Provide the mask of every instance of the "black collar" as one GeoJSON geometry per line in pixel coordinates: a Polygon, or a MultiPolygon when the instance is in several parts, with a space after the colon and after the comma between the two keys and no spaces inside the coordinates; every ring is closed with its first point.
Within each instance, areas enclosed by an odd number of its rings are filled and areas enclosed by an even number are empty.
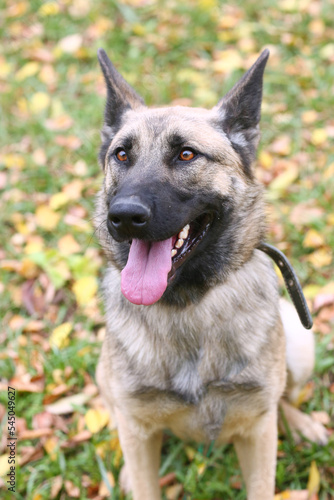
{"type": "Polygon", "coordinates": [[[301,286],[293,268],[284,254],[276,248],[262,241],[257,248],[265,253],[272,258],[279,268],[283,277],[289,294],[299,316],[302,325],[307,329],[311,329],[313,325],[313,321],[304,296],[301,286]]]}

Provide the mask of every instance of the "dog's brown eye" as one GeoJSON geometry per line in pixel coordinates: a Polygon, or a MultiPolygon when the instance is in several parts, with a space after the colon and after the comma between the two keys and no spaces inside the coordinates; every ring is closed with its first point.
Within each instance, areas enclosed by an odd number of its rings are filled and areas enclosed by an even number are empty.
{"type": "Polygon", "coordinates": [[[119,161],[123,162],[127,160],[128,158],[128,157],[125,151],[123,150],[121,150],[117,152],[116,156],[119,161]]]}
{"type": "Polygon", "coordinates": [[[179,155],[179,159],[183,161],[188,161],[192,160],[195,156],[195,154],[192,150],[188,149],[183,149],[180,153],[179,155]]]}

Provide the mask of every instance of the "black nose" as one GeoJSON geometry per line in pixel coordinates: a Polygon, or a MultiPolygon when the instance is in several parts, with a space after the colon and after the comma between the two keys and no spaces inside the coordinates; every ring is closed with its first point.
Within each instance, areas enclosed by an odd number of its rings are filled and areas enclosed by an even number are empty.
{"type": "Polygon", "coordinates": [[[112,227],[114,229],[118,231],[122,231],[131,233],[131,230],[136,230],[144,228],[148,223],[151,217],[151,208],[143,202],[139,197],[135,196],[128,197],[120,198],[112,203],[109,208],[108,219],[109,223],[112,227]]]}

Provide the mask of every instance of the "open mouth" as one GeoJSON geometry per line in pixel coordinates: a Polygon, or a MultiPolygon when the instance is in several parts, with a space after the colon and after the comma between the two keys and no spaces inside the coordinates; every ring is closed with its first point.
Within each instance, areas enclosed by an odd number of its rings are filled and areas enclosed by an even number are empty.
{"type": "Polygon", "coordinates": [[[168,277],[168,283],[171,281],[175,273],[176,269],[180,267],[187,258],[188,258],[205,236],[209,228],[212,221],[212,215],[207,213],[201,215],[192,222],[184,227],[177,235],[173,237],[173,247],[171,251],[172,263],[172,267],[168,277]]]}
{"type": "Polygon", "coordinates": [[[131,244],[127,263],[121,274],[121,289],[124,296],[131,302],[138,305],[152,305],[160,299],[168,286],[174,278],[176,270],[185,262],[203,239],[208,231],[213,219],[212,214],[205,213],[198,217],[193,221],[185,225],[176,235],[161,241],[148,241],[137,239],[133,239],[131,244]]]}

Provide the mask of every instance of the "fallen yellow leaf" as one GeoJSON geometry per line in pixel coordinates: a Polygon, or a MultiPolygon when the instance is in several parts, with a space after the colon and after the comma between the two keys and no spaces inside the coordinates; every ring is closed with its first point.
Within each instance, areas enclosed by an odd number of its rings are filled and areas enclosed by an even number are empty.
{"type": "Polygon", "coordinates": [[[6,475],[10,469],[10,464],[8,464],[8,454],[3,454],[5,455],[0,456],[0,477],[2,476],[6,476],[6,475]]]}
{"type": "Polygon", "coordinates": [[[19,270],[20,275],[21,275],[27,279],[32,279],[36,278],[39,274],[39,270],[36,264],[28,258],[23,258],[21,262],[22,264],[20,271],[19,270]]]}
{"type": "Polygon", "coordinates": [[[57,454],[58,440],[54,437],[49,437],[51,438],[47,438],[43,445],[45,450],[50,457],[51,460],[54,461],[57,459],[57,454]]]}
{"type": "Polygon", "coordinates": [[[23,15],[28,9],[29,4],[26,1],[22,0],[24,1],[16,2],[14,3],[9,6],[7,10],[7,16],[11,18],[14,17],[19,17],[23,15]]]}
{"type": "Polygon", "coordinates": [[[324,129],[319,128],[314,130],[311,137],[311,142],[316,146],[322,145],[327,139],[328,138],[327,131],[324,129]]]}
{"type": "Polygon", "coordinates": [[[230,49],[226,50],[217,52],[218,57],[216,61],[213,62],[213,68],[215,72],[220,73],[231,73],[233,70],[242,68],[244,63],[244,62],[240,55],[238,51],[234,49],[230,49]]]}
{"type": "Polygon", "coordinates": [[[330,213],[332,214],[328,214],[327,219],[327,221],[330,226],[334,226],[334,213],[330,213]]]}
{"type": "Polygon", "coordinates": [[[303,245],[304,248],[316,248],[324,245],[325,243],[324,237],[317,231],[313,229],[309,229],[311,230],[308,230],[304,238],[303,245]]]}
{"type": "Polygon", "coordinates": [[[303,292],[306,298],[311,300],[314,299],[321,289],[322,288],[318,285],[312,284],[308,285],[307,284],[304,288],[303,286],[303,292]]]}
{"type": "Polygon", "coordinates": [[[29,108],[32,114],[38,114],[47,109],[50,104],[51,100],[49,95],[43,92],[36,92],[31,98],[29,105],[29,108]]]}
{"type": "Polygon", "coordinates": [[[330,179],[334,178],[334,162],[328,166],[324,172],[323,177],[323,178],[327,180],[330,179]]]}
{"type": "Polygon", "coordinates": [[[38,11],[38,12],[42,17],[51,16],[58,14],[60,10],[59,4],[56,2],[47,2],[43,4],[38,11]]]}
{"type": "Polygon", "coordinates": [[[22,169],[25,165],[25,161],[24,157],[18,154],[6,154],[8,155],[4,155],[2,160],[4,164],[7,168],[13,168],[22,169]]]}
{"type": "Polygon", "coordinates": [[[327,283],[324,287],[320,288],[319,293],[324,294],[334,294],[334,281],[330,281],[332,282],[327,283]]]}
{"type": "Polygon", "coordinates": [[[12,67],[11,64],[6,61],[1,57],[0,60],[0,79],[6,79],[8,76],[10,72],[12,67]]]}
{"type": "Polygon", "coordinates": [[[265,151],[261,151],[261,152],[259,155],[259,161],[260,165],[266,169],[268,169],[272,166],[273,160],[272,156],[267,152],[265,151]]]}
{"type": "Polygon", "coordinates": [[[72,288],[76,298],[78,304],[81,306],[87,305],[95,297],[98,287],[96,278],[92,276],[86,276],[78,279],[74,284],[72,288]]]}
{"type": "Polygon", "coordinates": [[[80,252],[80,246],[71,234],[68,234],[64,236],[58,241],[58,247],[62,254],[67,255],[69,255],[80,252]]]}
{"type": "Polygon", "coordinates": [[[59,222],[60,218],[60,214],[57,213],[52,210],[49,206],[45,205],[40,205],[36,210],[36,218],[38,226],[42,228],[50,231],[54,229],[55,229],[59,222]]]}
{"type": "Polygon", "coordinates": [[[64,192],[60,192],[53,195],[52,195],[49,201],[49,205],[52,210],[56,210],[68,203],[69,199],[68,195],[64,192]]]}
{"type": "Polygon", "coordinates": [[[65,185],[63,189],[63,194],[69,198],[67,199],[76,200],[77,200],[81,198],[81,193],[83,189],[84,185],[83,181],[79,179],[76,179],[71,182],[65,185]]]}
{"type": "Polygon", "coordinates": [[[285,171],[279,175],[270,183],[269,190],[269,196],[273,198],[280,196],[298,177],[298,168],[293,165],[285,171]]]}
{"type": "Polygon", "coordinates": [[[303,123],[308,124],[314,123],[318,118],[318,113],[314,110],[306,110],[306,111],[302,113],[302,119],[303,123]]]}
{"type": "Polygon", "coordinates": [[[60,349],[67,346],[69,342],[69,341],[68,337],[72,330],[73,326],[71,322],[67,322],[60,325],[54,329],[51,335],[49,340],[51,345],[53,345],[59,348],[60,349]]]}
{"type": "Polygon", "coordinates": [[[40,67],[39,63],[35,62],[28,62],[16,73],[15,78],[16,81],[22,81],[29,77],[34,75],[38,72],[40,67]]]}
{"type": "Polygon", "coordinates": [[[317,269],[327,266],[332,263],[332,256],[330,250],[325,248],[320,248],[322,249],[317,250],[307,257],[307,260],[317,269]]]}
{"type": "Polygon", "coordinates": [[[307,489],[309,493],[310,496],[316,493],[318,493],[320,486],[320,475],[315,461],[313,460],[311,463],[308,482],[307,485],[307,489]]]}
{"type": "Polygon", "coordinates": [[[101,409],[89,409],[85,415],[85,421],[86,425],[90,432],[95,433],[99,432],[99,431],[107,425],[109,421],[109,413],[107,410],[101,409]]]}

